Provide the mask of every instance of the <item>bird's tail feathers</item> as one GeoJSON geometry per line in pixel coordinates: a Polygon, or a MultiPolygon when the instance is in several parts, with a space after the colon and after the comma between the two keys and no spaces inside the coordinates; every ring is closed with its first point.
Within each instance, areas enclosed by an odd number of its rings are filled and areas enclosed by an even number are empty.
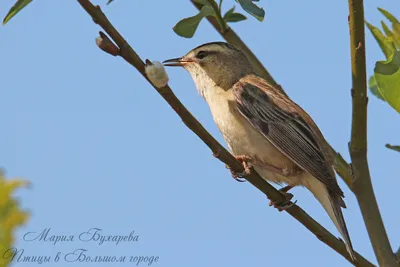
{"type": "Polygon", "coordinates": [[[356,257],[355,252],[354,252],[350,238],[343,215],[341,208],[345,206],[344,202],[341,196],[334,192],[330,190],[320,181],[313,177],[312,179],[307,179],[307,183],[305,186],[311,191],[321,204],[335,225],[339,232],[343,238],[348,252],[351,258],[355,261],[356,257]]]}

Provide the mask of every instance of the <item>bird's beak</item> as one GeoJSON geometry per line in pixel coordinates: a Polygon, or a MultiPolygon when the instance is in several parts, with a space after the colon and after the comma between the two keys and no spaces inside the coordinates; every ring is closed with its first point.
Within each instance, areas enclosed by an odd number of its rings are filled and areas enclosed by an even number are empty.
{"type": "Polygon", "coordinates": [[[183,58],[182,57],[180,58],[175,58],[163,61],[163,65],[166,66],[179,66],[181,67],[188,63],[193,62],[192,60],[183,58]]]}

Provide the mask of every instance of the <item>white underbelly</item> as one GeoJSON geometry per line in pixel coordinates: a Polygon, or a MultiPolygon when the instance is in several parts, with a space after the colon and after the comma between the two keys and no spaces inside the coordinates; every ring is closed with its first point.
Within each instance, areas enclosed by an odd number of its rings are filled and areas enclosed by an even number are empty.
{"type": "MultiPolygon", "coordinates": [[[[209,105],[214,119],[226,142],[231,153],[236,156],[244,155],[248,156],[257,161],[262,162],[275,167],[283,169],[287,168],[289,169],[294,167],[293,161],[291,161],[270,143],[263,135],[253,128],[250,124],[235,108],[232,102],[222,101],[215,105],[209,105]]],[[[297,185],[301,184],[300,177],[286,177],[271,171],[267,169],[261,164],[254,163],[253,165],[256,170],[264,179],[278,183],[284,183],[293,185],[297,185]]]]}

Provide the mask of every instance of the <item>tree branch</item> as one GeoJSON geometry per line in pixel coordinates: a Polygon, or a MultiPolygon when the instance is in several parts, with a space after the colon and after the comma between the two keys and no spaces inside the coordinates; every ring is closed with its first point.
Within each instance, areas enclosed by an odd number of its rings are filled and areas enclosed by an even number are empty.
{"type": "MultiPolygon", "coordinates": [[[[221,31],[219,24],[215,18],[208,16],[207,19],[215,29],[227,42],[242,50],[247,57],[250,61],[258,74],[271,84],[277,86],[286,96],[286,94],[280,85],[275,81],[271,75],[253,53],[234,31],[227,25],[225,30],[221,31]]],[[[352,191],[352,187],[353,179],[351,169],[348,163],[344,160],[342,156],[338,153],[331,147],[332,154],[335,156],[335,162],[334,166],[337,173],[341,177],[352,191]]],[[[190,0],[197,9],[201,9],[201,5],[197,3],[192,0],[190,0]]]]}
{"type": "Polygon", "coordinates": [[[221,11],[220,8],[214,0],[207,0],[208,2],[212,7],[216,15],[216,20],[218,24],[219,29],[221,29],[221,32],[224,33],[226,32],[227,26],[221,15],[221,11]]]}
{"type": "Polygon", "coordinates": [[[362,214],[379,266],[387,267],[398,266],[396,260],[395,256],[389,242],[388,238],[380,213],[373,189],[367,159],[367,104],[368,100],[367,96],[366,71],[365,41],[364,24],[364,15],[363,0],[349,0],[349,9],[350,13],[349,18],[350,38],[352,77],[352,88],[351,92],[352,98],[352,121],[351,140],[349,147],[352,164],[354,178],[353,185],[353,190],[357,198],[362,214]]]}
{"type": "MultiPolygon", "coordinates": [[[[162,88],[158,88],[154,87],[157,91],[168,103],[171,107],[179,116],[187,127],[191,130],[211,149],[214,154],[217,154],[219,159],[237,172],[244,172],[242,164],[233,157],[223,146],[218,143],[182,104],[172,91],[168,85],[162,88]]],[[[94,22],[101,26],[116,44],[120,50],[118,54],[134,67],[149,81],[145,74],[145,66],[143,62],[131,47],[109,21],[101,10],[99,6],[94,6],[89,0],[77,0],[80,4],[94,20],[94,22]]],[[[366,266],[371,267],[375,266],[356,252],[358,262],[352,262],[350,257],[345,248],[344,242],[334,236],[306,213],[306,212],[296,205],[292,206],[285,211],[301,223],[315,235],[319,239],[340,254],[355,266],[366,266]]],[[[287,199],[277,190],[263,179],[253,170],[250,175],[246,178],[249,182],[265,194],[271,200],[277,203],[281,203],[287,199]]]]}

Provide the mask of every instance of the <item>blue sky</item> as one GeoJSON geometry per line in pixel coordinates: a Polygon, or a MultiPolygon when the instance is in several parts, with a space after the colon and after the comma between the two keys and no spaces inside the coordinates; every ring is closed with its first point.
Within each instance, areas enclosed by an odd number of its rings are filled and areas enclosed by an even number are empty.
{"type": "MultiPolygon", "coordinates": [[[[24,250],[26,256],[48,256],[53,261],[58,252],[63,256],[78,249],[87,249],[86,254],[92,256],[158,256],[159,260],[150,266],[183,267],[216,266],[349,266],[348,262],[322,243],[290,216],[269,207],[265,196],[249,184],[235,182],[223,165],[195,135],[187,129],[171,109],[137,71],[121,59],[109,56],[98,49],[94,41],[99,29],[76,1],[35,1],[5,26],[0,28],[1,93],[0,120],[3,126],[0,135],[0,164],[6,169],[8,177],[21,176],[32,182],[32,188],[18,191],[17,196],[31,215],[29,222],[17,232],[16,248],[24,250]],[[138,242],[102,243],[81,241],[78,236],[92,228],[101,228],[103,235],[139,235],[138,242]],[[74,240],[55,243],[23,238],[27,232],[40,232],[51,227],[50,235],[74,235],[74,240]]],[[[347,1],[261,1],[267,13],[263,24],[252,18],[244,22],[231,25],[254,52],[291,97],[313,117],[331,145],[347,159],[351,120],[349,32],[347,22],[348,10],[347,1]]],[[[141,57],[159,61],[183,55],[192,48],[206,42],[223,40],[206,21],[202,21],[194,38],[185,40],[174,33],[172,28],[181,18],[195,14],[196,10],[188,1],[135,1],[119,0],[106,7],[105,1],[98,1],[106,14],[141,57]]],[[[400,214],[393,205],[400,183],[397,178],[400,155],[385,148],[384,143],[400,144],[400,116],[385,103],[371,96],[369,103],[369,158],[374,188],[393,248],[400,246],[400,214]]],[[[219,141],[223,141],[205,102],[198,94],[188,73],[181,69],[171,67],[168,71],[172,89],[186,106],[219,141]]],[[[376,263],[355,197],[340,179],[338,180],[346,196],[345,216],[355,250],[376,263]]],[[[337,237],[337,231],[317,201],[303,188],[293,189],[297,203],[337,237]]],[[[377,26],[384,17],[376,10],[377,6],[390,10],[400,17],[400,2],[392,0],[365,0],[366,19],[377,26]]],[[[372,73],[375,61],[385,58],[371,35],[367,33],[367,49],[368,75],[372,73]]],[[[14,1],[0,1],[0,10],[3,17],[14,1]]],[[[117,264],[105,263],[101,266],[128,266],[137,264],[126,262],[117,264]]],[[[62,259],[48,266],[72,266],[62,259]]],[[[74,262],[74,266],[95,266],[95,263],[74,262]]],[[[235,1],[225,0],[224,10],[230,8],[235,1]]],[[[18,262],[14,266],[35,266],[28,263],[18,262]]]]}

